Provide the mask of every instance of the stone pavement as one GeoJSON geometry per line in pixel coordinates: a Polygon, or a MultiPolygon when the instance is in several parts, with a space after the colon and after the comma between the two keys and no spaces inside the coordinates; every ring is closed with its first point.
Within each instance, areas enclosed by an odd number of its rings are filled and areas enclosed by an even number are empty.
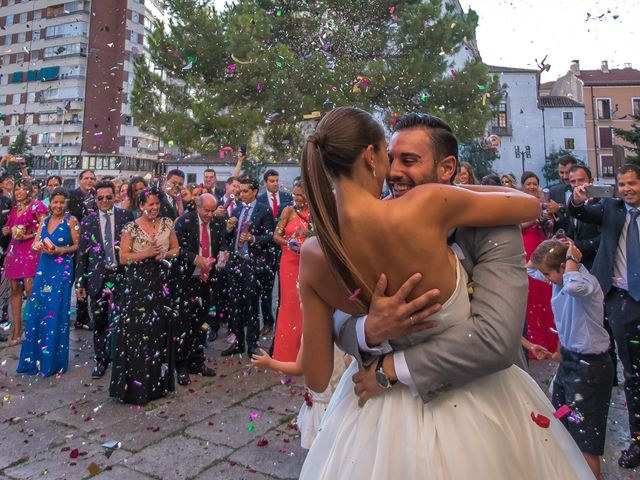
{"type": "MultiPolygon", "coordinates": [[[[211,378],[193,377],[190,387],[178,387],[177,393],[141,408],[112,402],[107,393],[110,369],[104,379],[91,380],[91,332],[72,330],[70,343],[71,357],[69,372],[57,378],[33,378],[14,374],[20,347],[0,347],[0,479],[79,479],[86,478],[122,480],[155,479],[219,479],[248,480],[297,478],[306,453],[299,445],[299,436],[293,424],[302,401],[303,389],[298,380],[288,384],[282,376],[248,369],[248,358],[235,356],[232,360],[217,358],[224,344],[219,340],[207,350],[218,376],[211,378]],[[121,448],[106,451],[101,445],[109,441],[120,442],[121,448]]],[[[616,458],[624,442],[627,425],[623,396],[620,389],[616,389],[611,410],[603,480],[638,479],[640,474],[617,468],[616,458]]],[[[537,362],[532,367],[533,376],[543,385],[554,373],[551,362],[537,362]]]]}

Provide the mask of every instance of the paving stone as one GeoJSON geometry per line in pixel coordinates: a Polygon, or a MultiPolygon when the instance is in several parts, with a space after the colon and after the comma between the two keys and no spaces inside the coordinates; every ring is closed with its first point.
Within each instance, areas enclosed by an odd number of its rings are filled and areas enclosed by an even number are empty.
{"type": "Polygon", "coordinates": [[[157,477],[149,476],[135,471],[122,466],[115,466],[108,470],[104,470],[97,475],[91,478],[94,480],[147,480],[152,479],[157,477]]]}
{"type": "Polygon", "coordinates": [[[207,417],[220,412],[236,401],[228,395],[214,391],[209,387],[190,393],[188,387],[179,387],[178,393],[147,413],[166,419],[180,420],[190,424],[198,422],[207,417]]]}
{"type": "Polygon", "coordinates": [[[304,402],[304,393],[306,390],[303,386],[295,384],[291,385],[283,385],[279,384],[268,390],[259,393],[250,397],[242,403],[244,406],[269,410],[286,415],[297,415],[301,406],[304,402]]]}
{"type": "Polygon", "coordinates": [[[262,412],[241,406],[234,406],[210,417],[203,421],[191,426],[185,430],[186,434],[204,439],[215,443],[237,448],[251,441],[268,430],[276,427],[281,423],[279,415],[271,412],[262,412]],[[257,414],[256,418],[252,420],[252,413],[257,414]]]}
{"type": "Polygon", "coordinates": [[[46,419],[77,428],[85,432],[91,432],[99,429],[102,430],[106,429],[112,425],[121,421],[123,410],[130,410],[127,415],[142,415],[145,413],[134,411],[135,407],[121,404],[107,397],[100,396],[93,400],[89,400],[76,404],[75,403],[68,406],[59,408],[45,415],[46,419]]]}
{"type": "Polygon", "coordinates": [[[255,470],[233,462],[224,461],[200,473],[194,480],[209,480],[213,479],[218,480],[266,480],[274,478],[260,473],[255,470]]]}
{"type": "Polygon", "coordinates": [[[127,466],[137,471],[167,479],[172,478],[180,479],[194,476],[218,460],[227,456],[232,450],[226,447],[197,439],[180,436],[166,438],[159,443],[139,452],[127,460],[127,466]]]}
{"type": "Polygon", "coordinates": [[[238,450],[231,455],[230,460],[235,461],[261,473],[281,479],[297,478],[304,462],[307,451],[301,448],[299,442],[279,432],[272,430],[238,450]],[[262,445],[265,439],[269,443],[262,445]],[[285,439],[290,440],[285,443],[285,439]]]}
{"type": "Polygon", "coordinates": [[[0,470],[19,462],[28,460],[41,451],[48,449],[51,445],[64,444],[66,435],[74,435],[74,430],[56,425],[39,417],[34,417],[13,423],[2,430],[0,437],[0,470]]]}
{"type": "Polygon", "coordinates": [[[167,419],[155,414],[146,413],[142,415],[136,415],[131,413],[130,406],[122,405],[123,409],[120,417],[120,421],[105,428],[97,430],[91,433],[89,438],[93,440],[98,440],[105,441],[110,439],[118,441],[122,443],[122,448],[134,452],[139,451],[151,444],[159,442],[162,439],[173,434],[178,431],[183,429],[188,423],[187,418],[179,419],[167,419]]]}
{"type": "Polygon", "coordinates": [[[115,465],[130,456],[130,452],[118,449],[114,450],[111,456],[107,458],[100,443],[81,437],[68,438],[63,444],[38,453],[28,461],[17,466],[5,470],[6,474],[16,479],[29,479],[41,476],[50,479],[85,478],[90,476],[89,465],[93,463],[102,470],[106,467],[115,465]],[[72,458],[75,454],[77,449],[77,456],[72,458]]]}

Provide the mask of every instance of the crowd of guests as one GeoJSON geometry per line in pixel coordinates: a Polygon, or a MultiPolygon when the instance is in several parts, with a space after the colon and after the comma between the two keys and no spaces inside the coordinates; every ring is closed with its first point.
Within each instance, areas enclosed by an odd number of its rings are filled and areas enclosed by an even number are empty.
{"type": "Polygon", "coordinates": [[[296,287],[300,248],[312,227],[302,186],[296,182],[292,193],[281,190],[278,172],[271,169],[263,174],[264,193],[259,194],[260,183],[254,178],[231,175],[220,189],[214,169],[205,170],[201,184],[188,188],[184,186],[185,174],[178,169],[169,171],[161,182],[150,186],[142,176],[124,181],[108,177],[98,180],[91,169],[80,172],[77,189],[65,191],[62,179],[54,174],[45,181],[45,199],[39,200],[33,181],[26,179],[1,178],[3,269],[3,305],[11,308],[11,327],[6,316],[3,330],[12,332],[0,338],[14,346],[21,345],[18,373],[47,376],[63,374],[67,370],[71,303],[74,292],[77,300],[76,328],[92,329],[95,361],[92,377],[101,378],[111,369],[110,396],[141,406],[175,388],[174,384],[189,385],[191,375],[214,376],[216,371],[206,365],[205,346],[216,338],[221,324],[227,324],[229,345],[221,355],[240,353],[260,354],[259,341],[275,329],[274,344],[263,344],[280,361],[296,359],[300,345],[302,318],[296,287]],[[281,294],[277,328],[273,310],[274,278],[280,269],[281,294]]]}

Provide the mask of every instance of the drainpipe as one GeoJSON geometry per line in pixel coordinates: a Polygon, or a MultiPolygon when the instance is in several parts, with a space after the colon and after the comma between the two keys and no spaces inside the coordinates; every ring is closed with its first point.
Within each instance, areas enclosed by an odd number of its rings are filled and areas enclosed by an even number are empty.
{"type": "MultiPolygon", "coordinates": [[[[545,120],[545,111],[544,107],[540,107],[542,112],[542,116],[543,136],[544,160],[546,165],[547,159],[546,131],[545,120]]],[[[548,179],[547,181],[547,186],[548,184],[548,179]]]]}
{"type": "Polygon", "coordinates": [[[597,107],[593,93],[593,86],[590,86],[591,97],[592,105],[593,129],[594,141],[595,167],[596,179],[598,181],[600,180],[599,176],[600,172],[600,166],[598,162],[598,138],[596,134],[597,132],[596,125],[597,107]]]}

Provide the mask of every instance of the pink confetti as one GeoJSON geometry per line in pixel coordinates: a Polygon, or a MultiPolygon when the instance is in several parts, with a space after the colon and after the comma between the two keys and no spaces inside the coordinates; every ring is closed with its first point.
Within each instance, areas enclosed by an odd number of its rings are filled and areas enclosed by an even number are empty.
{"type": "Polygon", "coordinates": [[[361,291],[360,287],[354,290],[354,291],[348,298],[349,301],[356,301],[361,291]]]}
{"type": "Polygon", "coordinates": [[[260,447],[266,447],[264,446],[268,445],[268,440],[263,438],[264,439],[260,439],[257,443],[257,446],[260,447]]]}
{"type": "Polygon", "coordinates": [[[554,415],[555,418],[560,419],[567,415],[571,413],[571,409],[566,405],[562,405],[561,407],[557,409],[554,415]]]}

